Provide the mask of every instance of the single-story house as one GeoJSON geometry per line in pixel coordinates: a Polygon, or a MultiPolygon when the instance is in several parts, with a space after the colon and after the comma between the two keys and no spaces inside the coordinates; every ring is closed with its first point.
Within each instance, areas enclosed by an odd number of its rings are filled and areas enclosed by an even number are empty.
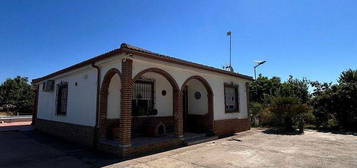
{"type": "Polygon", "coordinates": [[[36,96],[34,110],[34,124],[36,129],[72,141],[122,155],[145,152],[182,144],[189,139],[199,139],[203,137],[222,136],[251,129],[248,114],[249,84],[252,80],[252,77],[175,58],[159,54],[123,43],[119,48],[77,64],[32,81],[33,85],[36,89],[36,96]]]}

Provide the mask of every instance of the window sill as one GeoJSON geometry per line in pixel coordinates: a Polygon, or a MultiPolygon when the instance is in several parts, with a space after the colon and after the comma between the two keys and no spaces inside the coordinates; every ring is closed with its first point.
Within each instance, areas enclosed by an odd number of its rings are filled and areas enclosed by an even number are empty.
{"type": "Polygon", "coordinates": [[[155,117],[159,115],[142,115],[140,116],[131,116],[134,117],[142,118],[149,117],[155,117]]]}
{"type": "Polygon", "coordinates": [[[239,113],[239,111],[225,111],[225,113],[239,113]]]}

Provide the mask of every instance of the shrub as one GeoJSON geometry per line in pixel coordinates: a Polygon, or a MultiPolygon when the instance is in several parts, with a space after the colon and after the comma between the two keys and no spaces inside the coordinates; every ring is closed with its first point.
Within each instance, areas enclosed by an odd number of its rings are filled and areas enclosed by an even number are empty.
{"type": "MultiPolygon", "coordinates": [[[[306,104],[301,104],[298,98],[292,97],[276,97],[272,99],[272,103],[270,107],[267,109],[270,111],[271,115],[271,119],[270,124],[273,126],[281,127],[288,131],[291,131],[296,129],[297,127],[301,131],[303,131],[304,121],[309,115],[308,113],[311,112],[311,108],[306,104]]],[[[268,111],[267,114],[269,114],[268,111]]]]}
{"type": "Polygon", "coordinates": [[[260,123],[259,117],[260,119],[260,114],[261,114],[264,108],[262,104],[256,102],[252,102],[251,104],[250,102],[250,106],[249,104],[251,122],[252,126],[259,126],[259,121],[260,123]]]}

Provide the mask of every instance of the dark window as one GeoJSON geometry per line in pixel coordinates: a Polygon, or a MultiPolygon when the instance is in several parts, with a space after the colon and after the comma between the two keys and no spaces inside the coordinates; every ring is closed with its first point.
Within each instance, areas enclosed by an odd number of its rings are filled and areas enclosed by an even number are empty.
{"type": "Polygon", "coordinates": [[[225,105],[225,110],[227,113],[231,112],[229,113],[235,112],[239,112],[239,103],[238,92],[238,85],[229,84],[225,84],[224,87],[225,105]]]}
{"type": "Polygon", "coordinates": [[[158,112],[153,108],[154,106],[154,81],[140,80],[134,83],[133,93],[132,108],[132,115],[135,116],[154,115],[158,112]]]}
{"type": "Polygon", "coordinates": [[[166,96],[166,90],[162,90],[162,95],[165,96],[166,96]]]}
{"type": "Polygon", "coordinates": [[[57,114],[60,115],[66,115],[67,111],[67,107],[68,93],[68,83],[64,82],[57,85],[58,90],[57,95],[57,114]]]}
{"type": "Polygon", "coordinates": [[[201,93],[197,91],[194,93],[194,96],[198,101],[201,97],[201,93]]]}

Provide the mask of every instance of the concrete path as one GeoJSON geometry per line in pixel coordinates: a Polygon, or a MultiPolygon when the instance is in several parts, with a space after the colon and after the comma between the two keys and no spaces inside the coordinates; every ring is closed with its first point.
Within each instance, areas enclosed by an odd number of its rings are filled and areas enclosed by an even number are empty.
{"type": "Polygon", "coordinates": [[[122,168],[126,167],[131,168],[176,168],[187,167],[210,168],[257,167],[336,167],[340,168],[347,167],[357,167],[357,135],[345,135],[319,132],[310,130],[303,135],[278,135],[260,130],[253,130],[237,135],[201,144],[186,147],[125,161],[121,160],[114,156],[93,151],[84,147],[64,142],[56,138],[38,133],[34,131],[14,131],[0,132],[0,143],[1,147],[0,158],[0,167],[64,167],[68,168],[73,167],[97,167],[122,168]]]}
{"type": "Polygon", "coordinates": [[[184,167],[207,168],[212,168],[255,167],[322,167],[341,168],[346,167],[357,168],[357,135],[344,135],[318,132],[314,131],[306,131],[304,135],[278,135],[265,133],[259,130],[253,130],[247,135],[242,136],[238,135],[206,143],[157,154],[131,160],[112,165],[106,167],[122,168],[126,167],[131,168],[175,168],[184,167]]]}

